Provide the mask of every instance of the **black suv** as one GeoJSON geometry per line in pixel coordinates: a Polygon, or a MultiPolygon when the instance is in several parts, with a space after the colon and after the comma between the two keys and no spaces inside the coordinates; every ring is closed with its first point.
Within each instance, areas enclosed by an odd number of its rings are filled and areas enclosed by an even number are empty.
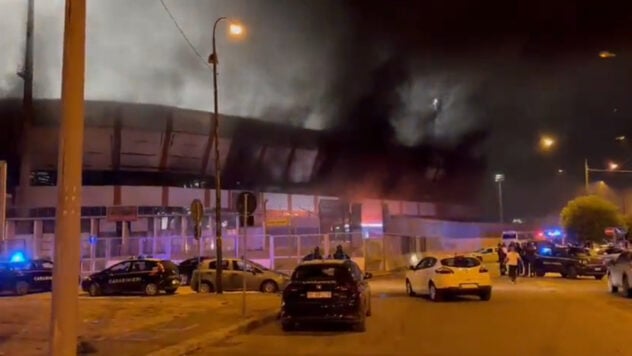
{"type": "Polygon", "coordinates": [[[562,277],[574,279],[580,276],[592,276],[596,279],[601,280],[605,275],[607,271],[600,258],[592,257],[585,249],[576,247],[556,247],[542,248],[536,258],[535,267],[537,276],[541,277],[548,273],[560,273],[562,277]]]}
{"type": "Polygon", "coordinates": [[[100,272],[93,274],[84,280],[81,285],[83,290],[93,296],[105,294],[132,293],[143,293],[149,296],[153,296],[164,290],[168,294],[174,294],[180,285],[180,279],[177,267],[174,263],[168,260],[161,260],[155,259],[144,258],[140,259],[132,259],[118,263],[100,272]]]}
{"type": "Polygon", "coordinates": [[[282,298],[281,320],[283,331],[293,330],[297,323],[318,322],[328,322],[343,323],[351,325],[355,331],[365,331],[365,318],[371,314],[370,288],[366,280],[372,277],[370,273],[363,274],[357,264],[350,260],[314,260],[300,263],[293,272],[290,283],[284,290],[282,298]]]}
{"type": "Polygon", "coordinates": [[[50,291],[52,287],[53,265],[52,261],[43,259],[34,259],[21,262],[16,262],[0,263],[0,292],[12,292],[18,295],[25,295],[32,291],[50,291]]]}

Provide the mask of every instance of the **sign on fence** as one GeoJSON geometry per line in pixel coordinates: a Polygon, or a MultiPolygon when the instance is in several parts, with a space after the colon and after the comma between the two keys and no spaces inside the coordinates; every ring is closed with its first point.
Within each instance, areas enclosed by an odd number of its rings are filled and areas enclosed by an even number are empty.
{"type": "Polygon", "coordinates": [[[266,226],[269,227],[286,227],[290,226],[290,221],[291,221],[290,217],[287,217],[283,218],[268,218],[266,221],[266,226]]]}
{"type": "Polygon", "coordinates": [[[138,208],[135,206],[116,206],[112,207],[107,207],[107,220],[111,222],[122,221],[136,221],[138,218],[138,208]]]}

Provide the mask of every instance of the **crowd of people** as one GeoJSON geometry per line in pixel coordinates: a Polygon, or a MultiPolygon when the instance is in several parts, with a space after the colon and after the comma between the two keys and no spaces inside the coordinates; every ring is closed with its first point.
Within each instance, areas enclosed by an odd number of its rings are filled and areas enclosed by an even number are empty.
{"type": "Polygon", "coordinates": [[[500,272],[502,276],[508,274],[512,282],[515,283],[517,276],[531,277],[535,277],[535,266],[537,250],[535,243],[529,242],[523,246],[519,243],[511,242],[508,247],[503,243],[499,243],[498,248],[498,259],[500,266],[500,272]]]}

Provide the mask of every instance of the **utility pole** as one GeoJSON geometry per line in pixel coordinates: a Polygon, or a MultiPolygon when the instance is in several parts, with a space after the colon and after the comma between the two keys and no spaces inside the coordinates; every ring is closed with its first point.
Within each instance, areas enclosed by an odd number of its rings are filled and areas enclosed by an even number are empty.
{"type": "Polygon", "coordinates": [[[588,195],[590,194],[589,187],[589,173],[590,169],[589,168],[587,159],[585,159],[584,166],[585,189],[586,195],[588,195]]]}
{"type": "Polygon", "coordinates": [[[505,175],[501,173],[495,175],[494,179],[498,186],[498,194],[499,216],[499,221],[501,224],[504,223],[504,213],[503,198],[502,183],[505,179],[505,175]]]}
{"type": "Polygon", "coordinates": [[[23,117],[20,138],[20,164],[18,204],[20,215],[25,216],[27,211],[26,207],[28,191],[30,189],[31,169],[30,144],[30,133],[34,117],[33,100],[33,66],[34,44],[33,36],[34,26],[34,0],[28,0],[26,34],[26,42],[23,67],[22,71],[18,75],[24,80],[22,107],[23,117]]]}
{"type": "Polygon", "coordinates": [[[77,354],[78,318],[78,304],[77,279],[79,275],[80,255],[80,233],[84,116],[85,38],[86,0],[65,0],[65,19],[61,94],[62,110],[62,121],[60,127],[59,143],[58,178],[57,182],[58,200],[56,211],[56,222],[54,252],[53,286],[50,331],[50,356],[71,356],[77,354]]]}

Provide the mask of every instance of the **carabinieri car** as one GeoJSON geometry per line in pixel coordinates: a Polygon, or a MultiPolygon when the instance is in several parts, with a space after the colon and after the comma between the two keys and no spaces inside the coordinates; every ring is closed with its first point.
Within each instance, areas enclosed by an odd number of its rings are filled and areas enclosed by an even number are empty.
{"type": "Polygon", "coordinates": [[[103,294],[136,293],[143,293],[149,296],[158,295],[160,291],[164,291],[168,294],[174,294],[180,285],[180,278],[177,267],[174,263],[168,260],[162,260],[147,258],[141,258],[139,259],[132,259],[118,263],[100,272],[91,275],[82,282],[82,287],[83,291],[87,292],[92,296],[98,296],[103,294]]]}

